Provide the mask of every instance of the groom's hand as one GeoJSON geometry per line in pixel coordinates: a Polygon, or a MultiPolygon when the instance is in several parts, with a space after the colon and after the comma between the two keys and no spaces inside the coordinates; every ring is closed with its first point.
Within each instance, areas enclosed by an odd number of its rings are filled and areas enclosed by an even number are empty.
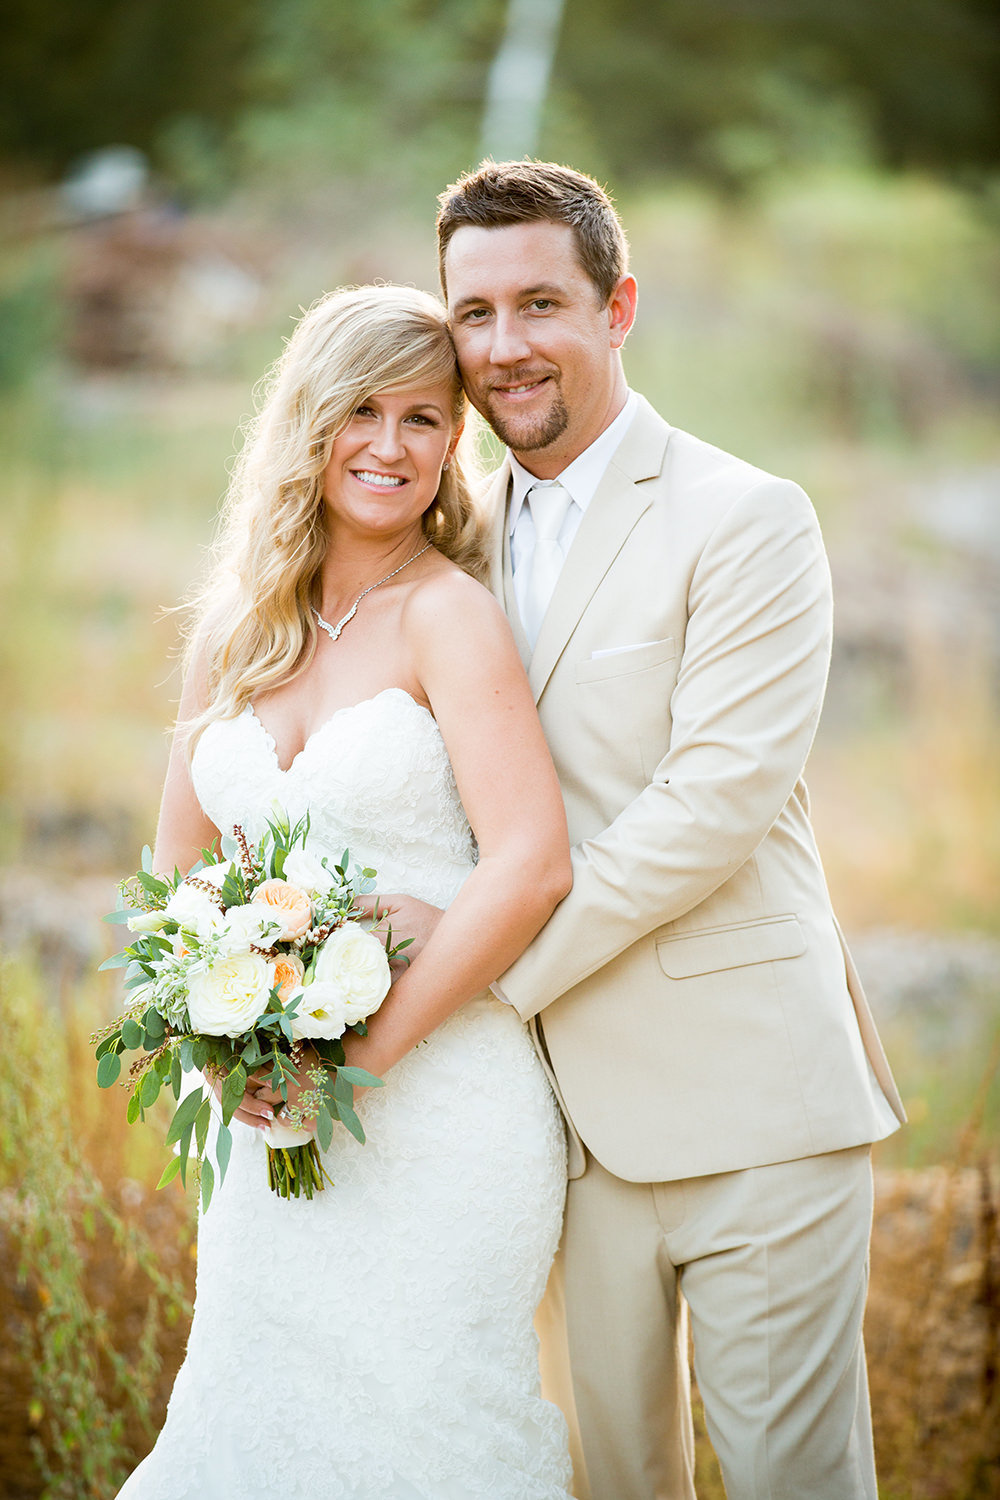
{"type": "Polygon", "coordinates": [[[394,943],[411,939],[397,960],[391,966],[395,978],[405,970],[404,958],[411,961],[418,955],[434,931],[443,913],[441,909],[412,896],[400,893],[379,893],[358,898],[356,905],[360,912],[374,921],[383,931],[391,926],[394,943]]]}

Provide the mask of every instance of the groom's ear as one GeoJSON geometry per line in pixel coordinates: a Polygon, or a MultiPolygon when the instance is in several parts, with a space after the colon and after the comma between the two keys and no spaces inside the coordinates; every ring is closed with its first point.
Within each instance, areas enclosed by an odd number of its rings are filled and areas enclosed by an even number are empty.
{"type": "Polygon", "coordinates": [[[450,462],[453,457],[465,429],[465,420],[463,419],[458,425],[456,429],[446,455],[446,461],[450,462]]]}
{"type": "Polygon", "coordinates": [[[619,349],[624,345],[625,339],[633,324],[637,309],[637,283],[633,275],[624,275],[614,289],[608,302],[609,326],[612,349],[619,349]]]}

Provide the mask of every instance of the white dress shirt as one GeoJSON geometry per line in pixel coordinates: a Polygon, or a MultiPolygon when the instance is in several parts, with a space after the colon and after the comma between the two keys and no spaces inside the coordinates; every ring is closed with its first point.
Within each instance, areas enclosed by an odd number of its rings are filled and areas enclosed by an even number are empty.
{"type": "MultiPolygon", "coordinates": [[[[558,541],[564,558],[613,455],[632,420],[638,404],[636,394],[630,390],[622,410],[594,442],[555,477],[570,495],[571,501],[558,536],[558,541]]],[[[529,505],[524,504],[528,491],[538,480],[510,453],[512,492],[508,519],[511,541],[511,557],[515,597],[523,619],[527,581],[530,575],[535,536],[529,505]]]]}

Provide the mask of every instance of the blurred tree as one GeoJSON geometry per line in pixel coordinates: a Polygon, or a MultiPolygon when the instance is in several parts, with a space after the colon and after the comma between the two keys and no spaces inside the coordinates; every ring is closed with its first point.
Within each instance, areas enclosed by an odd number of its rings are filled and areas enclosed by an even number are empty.
{"type": "Polygon", "coordinates": [[[57,171],[79,153],[116,143],[150,147],[163,123],[176,116],[193,115],[222,126],[247,102],[247,68],[258,43],[255,6],[244,0],[68,0],[4,0],[4,43],[0,53],[0,151],[57,171]]]}
{"type": "MultiPolygon", "coordinates": [[[[953,171],[991,171],[1000,157],[1000,25],[994,0],[677,0],[575,0],[565,8],[553,72],[553,91],[538,149],[544,154],[597,155],[594,166],[623,182],[671,167],[737,184],[781,163],[864,150],[887,163],[953,171]]],[[[5,44],[0,60],[0,152],[57,171],[82,150],[120,142],[170,154],[205,155],[212,142],[244,141],[261,115],[289,120],[280,149],[292,152],[297,119],[321,119],[340,166],[351,152],[369,176],[425,157],[437,172],[468,162],[480,129],[490,67],[500,48],[509,6],[502,0],[218,0],[3,0],[5,44]]]]}
{"type": "Polygon", "coordinates": [[[598,120],[597,139],[617,179],[671,167],[739,179],[761,166],[822,152],[824,135],[852,116],[855,138],[890,165],[995,171],[1000,156],[1000,18],[992,0],[777,0],[575,0],[566,13],[555,77],[576,113],[598,120]]]}

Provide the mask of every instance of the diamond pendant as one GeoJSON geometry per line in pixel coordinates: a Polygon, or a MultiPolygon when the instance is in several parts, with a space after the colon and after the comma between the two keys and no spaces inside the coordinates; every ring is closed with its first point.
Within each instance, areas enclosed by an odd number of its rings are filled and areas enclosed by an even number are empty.
{"type": "Polygon", "coordinates": [[[350,611],[338,622],[336,626],[332,626],[317,613],[317,621],[330,637],[332,641],[337,641],[346,625],[352,620],[357,612],[359,600],[355,602],[350,611]]]}

